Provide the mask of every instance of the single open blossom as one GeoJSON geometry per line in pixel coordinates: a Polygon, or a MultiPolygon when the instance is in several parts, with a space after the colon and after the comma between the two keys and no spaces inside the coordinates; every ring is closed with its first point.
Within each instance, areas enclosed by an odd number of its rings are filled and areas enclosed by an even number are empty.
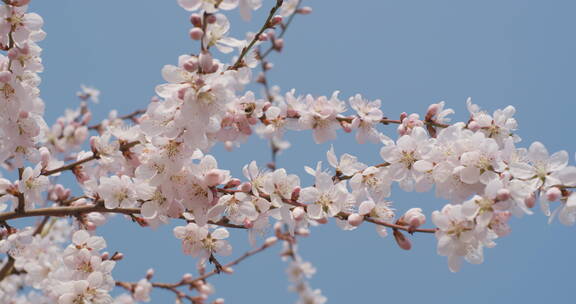
{"type": "Polygon", "coordinates": [[[224,228],[219,228],[211,232],[210,233],[207,227],[200,227],[194,223],[190,223],[185,226],[178,226],[174,228],[174,234],[176,238],[181,239],[184,253],[194,257],[198,257],[202,260],[206,259],[212,254],[216,254],[226,256],[231,254],[232,248],[230,244],[225,240],[229,235],[228,231],[224,228]]]}
{"type": "Polygon", "coordinates": [[[333,217],[340,212],[346,207],[348,196],[349,195],[346,189],[346,181],[344,181],[334,184],[331,177],[328,173],[316,171],[315,182],[315,186],[304,188],[300,191],[300,201],[312,203],[307,205],[307,212],[309,217],[313,219],[319,219],[327,217],[333,217]]]}
{"type": "Polygon", "coordinates": [[[18,181],[18,185],[19,189],[24,195],[26,202],[29,208],[35,204],[43,201],[41,196],[42,192],[47,190],[50,184],[48,177],[41,175],[41,167],[42,166],[38,165],[33,169],[29,167],[25,168],[23,172],[21,181],[18,181]]]}
{"type": "Polygon", "coordinates": [[[119,207],[130,207],[135,206],[137,198],[134,184],[132,180],[129,176],[124,175],[120,177],[118,176],[104,177],[100,178],[100,184],[98,192],[103,199],[106,208],[111,209],[119,207]]]}
{"type": "Polygon", "coordinates": [[[351,127],[354,129],[358,129],[356,136],[357,141],[361,144],[363,144],[367,141],[374,143],[380,142],[380,133],[375,129],[375,125],[379,124],[381,119],[383,118],[383,112],[380,110],[381,100],[370,101],[364,100],[360,94],[358,94],[350,98],[349,102],[352,108],[357,112],[357,116],[352,121],[351,127]]]}

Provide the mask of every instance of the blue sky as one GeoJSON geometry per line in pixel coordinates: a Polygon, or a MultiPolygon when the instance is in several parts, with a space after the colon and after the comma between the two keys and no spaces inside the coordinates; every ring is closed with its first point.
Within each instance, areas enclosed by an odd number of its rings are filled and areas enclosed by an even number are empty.
{"type": "MultiPolygon", "coordinates": [[[[453,120],[467,120],[465,101],[469,95],[479,105],[491,111],[512,104],[517,108],[523,147],[539,139],[552,151],[569,150],[572,165],[576,148],[573,132],[576,42],[573,38],[575,1],[492,0],[334,1],[309,0],[307,4],[315,8],[312,16],[298,16],[288,33],[283,54],[271,56],[275,66],[269,75],[269,81],[285,90],[296,88],[298,92],[327,95],[338,89],[344,99],[358,92],[371,99],[381,98],[384,114],[395,119],[402,112],[424,112],[429,104],[443,100],[457,112],[453,120]]],[[[485,250],[485,264],[465,265],[457,275],[448,271],[445,258],[436,255],[435,240],[431,235],[415,235],[411,252],[399,250],[392,238],[381,239],[369,224],[353,232],[341,232],[333,223],[315,228],[309,238],[301,240],[301,256],[315,265],[318,272],[312,281],[314,287],[321,288],[331,303],[402,301],[408,303],[427,301],[450,303],[482,303],[509,300],[527,303],[568,300],[573,294],[573,272],[576,268],[574,227],[565,227],[556,222],[548,226],[545,217],[537,212],[534,216],[512,221],[513,234],[499,240],[495,248],[485,250]]],[[[45,68],[41,89],[47,108],[46,119],[50,125],[66,108],[78,105],[75,95],[81,84],[93,85],[102,91],[101,103],[95,107],[95,119],[104,118],[112,108],[124,114],[146,106],[157,84],[163,83],[159,70],[166,64],[175,64],[179,55],[196,51],[199,46],[187,38],[188,14],[173,1],[137,1],[35,0],[29,9],[44,16],[47,39],[41,43],[45,68]]],[[[154,231],[140,228],[119,216],[99,232],[108,239],[110,250],[122,251],[127,257],[115,269],[115,279],[133,281],[142,277],[148,267],[155,267],[158,281],[177,281],[184,272],[194,272],[195,260],[180,253],[180,245],[167,225],[154,231]]],[[[278,257],[279,249],[272,249],[237,266],[234,276],[223,275],[215,279],[216,295],[232,303],[292,303],[296,296],[287,291],[286,265],[278,257]]],[[[293,146],[279,157],[279,166],[303,175],[303,167],[325,159],[325,152],[333,143],[338,154],[354,153],[366,163],[379,162],[378,145],[357,145],[351,135],[342,134],[337,142],[315,145],[310,133],[288,134],[293,146]]],[[[266,141],[254,138],[234,153],[225,152],[220,146],[213,150],[221,165],[239,176],[241,167],[253,159],[263,163],[270,160],[266,141]]],[[[404,193],[398,190],[390,197],[400,212],[417,205],[429,211],[441,208],[446,203],[433,197],[433,193],[404,193]]],[[[264,9],[255,15],[251,23],[242,22],[235,11],[230,14],[234,36],[241,38],[245,31],[259,28],[265,13],[274,1],[264,0],[264,9]]],[[[248,249],[245,232],[233,232],[234,257],[248,249]]],[[[154,293],[153,303],[172,302],[172,294],[159,291],[154,293]]],[[[393,136],[395,128],[390,126],[385,132],[393,136]]]]}

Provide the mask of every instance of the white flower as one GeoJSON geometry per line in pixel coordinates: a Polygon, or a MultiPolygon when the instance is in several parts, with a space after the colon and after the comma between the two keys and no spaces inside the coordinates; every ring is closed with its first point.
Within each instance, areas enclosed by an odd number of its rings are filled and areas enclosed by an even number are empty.
{"type": "Polygon", "coordinates": [[[316,171],[315,182],[314,187],[307,187],[302,189],[300,193],[300,200],[304,202],[311,202],[307,207],[308,216],[313,219],[321,219],[327,217],[333,217],[339,213],[345,208],[348,197],[348,192],[346,188],[346,181],[344,181],[334,184],[330,175],[324,172],[316,171]]]}
{"type": "Polygon", "coordinates": [[[510,172],[514,178],[527,180],[531,180],[535,185],[538,188],[542,187],[547,188],[554,185],[558,185],[562,183],[560,179],[560,171],[568,166],[568,153],[565,151],[560,151],[555,153],[550,156],[545,146],[539,142],[535,142],[531,144],[526,157],[526,162],[515,162],[510,165],[510,172]]]}
{"type": "Polygon", "coordinates": [[[190,223],[185,226],[178,226],[174,228],[174,234],[176,238],[181,239],[184,253],[196,257],[200,257],[202,261],[204,260],[214,253],[225,256],[231,254],[232,248],[230,244],[226,241],[224,239],[228,238],[229,234],[225,228],[219,228],[209,233],[208,228],[199,226],[194,223],[190,223]]]}
{"type": "Polygon", "coordinates": [[[106,209],[111,209],[120,207],[124,208],[129,207],[133,207],[136,203],[137,198],[134,184],[132,180],[129,176],[124,175],[120,177],[115,175],[110,177],[100,177],[100,185],[98,188],[98,194],[103,198],[106,209]]]}
{"type": "Polygon", "coordinates": [[[34,169],[27,167],[24,169],[21,180],[17,182],[19,190],[23,193],[26,201],[27,208],[34,206],[34,204],[43,202],[43,200],[41,196],[42,192],[46,191],[50,185],[48,177],[41,175],[41,166],[39,163],[34,169]]]}

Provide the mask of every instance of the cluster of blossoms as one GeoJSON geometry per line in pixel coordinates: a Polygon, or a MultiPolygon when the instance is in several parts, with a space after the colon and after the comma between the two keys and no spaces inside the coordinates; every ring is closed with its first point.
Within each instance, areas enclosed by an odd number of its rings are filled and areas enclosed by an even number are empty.
{"type": "Polygon", "coordinates": [[[38,230],[25,229],[9,235],[6,239],[0,241],[0,252],[9,254],[12,259],[12,266],[15,272],[21,275],[12,275],[0,283],[0,299],[2,303],[60,303],[64,304],[81,303],[111,303],[112,299],[108,292],[116,285],[110,273],[115,265],[116,256],[111,256],[107,253],[100,253],[106,246],[106,242],[102,237],[92,236],[85,230],[78,230],[72,234],[73,228],[67,220],[56,220],[38,230]],[[42,292],[33,291],[22,295],[18,291],[25,286],[30,286],[42,292]],[[64,248],[63,244],[69,241],[71,236],[73,243],[64,248]]]}
{"type": "MultiPolygon", "coordinates": [[[[174,236],[181,241],[184,253],[198,259],[201,270],[210,262],[216,265],[216,272],[227,271],[216,258],[232,254],[228,228],[246,229],[250,243],[256,247],[258,237],[266,235],[272,223],[286,228],[286,256],[292,257],[289,274],[302,303],[324,303],[326,299],[319,290],[310,289],[306,280],[315,270],[295,253],[295,237],[310,234],[310,228],[334,219],[342,230],[354,230],[365,222],[374,224],[379,235],[385,238],[390,230],[401,249],[412,248],[406,232],[436,233],[439,254],[448,257],[449,269],[458,272],[462,258],[471,263],[483,263],[483,248],[495,246],[495,240],[510,233],[509,217],[529,214],[538,201],[545,215],[568,226],[576,223],[576,167],[568,166],[569,156],[564,150],[550,155],[542,143],[533,142],[528,149],[520,148],[513,106],[489,114],[468,100],[469,121],[450,123],[451,109],[445,109],[444,101],[430,106],[424,115],[402,113],[397,121],[384,116],[380,100],[366,100],[359,94],[342,101],[337,91],[330,96],[297,95],[293,89],[284,94],[266,89],[266,99],[243,88],[253,82],[252,69],[261,64],[263,71],[270,69],[263,46],[270,42],[270,50],[282,50],[282,35],[274,32],[275,27],[285,31],[284,18],[310,13],[310,8],[300,6],[301,1],[277,1],[260,32],[248,34],[245,40],[229,37],[230,21],[220,11],[238,8],[245,19],[263,4],[258,0],[178,0],[181,7],[192,12],[190,38],[201,42],[199,53],[179,56],[177,65],[167,65],[161,70],[166,83],[156,86],[156,96],[146,109],[123,117],[114,112],[100,124],[89,126],[92,115],[85,100],[98,101],[99,91],[85,86],[78,96],[84,101],[79,109],[68,112],[49,128],[41,117],[44,107],[37,87],[42,67],[36,42],[44,38],[40,16],[26,12],[26,1],[6,1],[0,12],[0,48],[8,53],[0,56],[0,162],[19,170],[18,180],[0,179],[0,209],[0,223],[4,228],[0,249],[6,256],[0,276],[0,300],[7,303],[132,303],[150,301],[152,271],[137,283],[114,282],[111,273],[119,256],[98,252],[106,247],[104,239],[90,234],[106,222],[109,213],[122,213],[144,226],[157,226],[181,219],[186,223],[173,229],[174,236]],[[254,133],[271,141],[274,153],[286,146],[283,137],[287,130],[312,130],[314,143],[336,140],[339,130],[355,134],[356,142],[379,144],[382,163],[367,165],[348,153],[338,157],[332,147],[327,153],[328,171],[319,161],[315,168],[305,167],[314,180],[313,186],[301,185],[299,177],[273,164],[266,170],[253,161],[243,167],[244,178],[233,177],[229,170],[221,169],[209,150],[219,143],[230,149],[242,144],[254,133]],[[449,203],[430,217],[436,229],[423,229],[427,217],[419,207],[398,213],[389,199],[394,182],[404,191],[434,192],[449,203]],[[30,215],[29,210],[46,217],[72,215],[73,221],[58,220],[47,227],[16,229],[5,221],[30,215]],[[75,197],[52,178],[67,170],[72,171],[83,193],[75,197]],[[213,56],[214,48],[223,53],[240,52],[231,63],[222,62],[213,56]],[[397,141],[383,134],[377,127],[397,123],[397,141]],[[109,293],[116,285],[130,292],[113,299],[109,293]],[[26,285],[37,290],[22,296],[18,291],[26,285]],[[91,130],[99,132],[89,139],[89,150],[82,150],[91,130]],[[51,208],[36,208],[49,205],[42,195],[47,192],[51,208]],[[73,243],[63,250],[62,246],[71,237],[73,243]],[[559,205],[551,212],[550,204],[559,205]]],[[[177,284],[157,286],[173,291],[180,302],[205,303],[214,290],[204,279],[186,276],[177,284]],[[198,297],[187,296],[175,288],[185,286],[198,291],[198,297]]],[[[261,74],[256,82],[267,83],[261,74]]],[[[266,240],[262,249],[271,246],[266,240]]]]}

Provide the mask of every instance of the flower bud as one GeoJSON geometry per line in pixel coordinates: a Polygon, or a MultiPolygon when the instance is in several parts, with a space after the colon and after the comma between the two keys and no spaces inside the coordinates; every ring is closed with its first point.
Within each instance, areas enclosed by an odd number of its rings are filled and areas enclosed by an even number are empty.
{"type": "Polygon", "coordinates": [[[270,27],[273,27],[281,23],[283,19],[283,17],[279,15],[275,15],[270,21],[270,27]]]}
{"type": "Polygon", "coordinates": [[[216,22],[217,21],[217,17],[213,14],[210,14],[206,16],[206,21],[208,24],[212,24],[216,22]]]}
{"type": "Polygon", "coordinates": [[[524,202],[527,207],[529,208],[533,208],[535,206],[536,202],[536,197],[534,193],[531,194],[531,195],[526,198],[525,198],[524,202]]]}
{"type": "Polygon", "coordinates": [[[296,13],[304,15],[307,15],[313,12],[312,8],[308,6],[303,6],[305,7],[302,7],[296,10],[296,13]]]}
{"type": "Polygon", "coordinates": [[[546,197],[547,201],[552,202],[557,201],[561,198],[562,194],[560,189],[556,187],[552,187],[546,191],[546,197]]]}
{"type": "Polygon", "coordinates": [[[243,222],[243,226],[247,229],[251,229],[253,227],[254,223],[248,219],[245,219],[243,222]]]}
{"type": "Polygon", "coordinates": [[[193,280],[193,275],[189,273],[185,273],[182,277],[182,281],[187,282],[193,280]]]}
{"type": "Polygon", "coordinates": [[[475,132],[476,131],[480,129],[481,128],[479,124],[475,121],[470,121],[467,126],[470,130],[475,132]]]}
{"type": "Polygon", "coordinates": [[[151,268],[147,270],[146,277],[147,280],[151,280],[154,275],[155,272],[153,268],[151,268]]]}
{"type": "Polygon", "coordinates": [[[39,150],[40,153],[41,163],[42,168],[44,169],[48,166],[51,156],[50,151],[45,147],[41,147],[39,150]]]}
{"type": "Polygon", "coordinates": [[[205,175],[205,182],[207,186],[212,187],[221,184],[224,180],[226,178],[222,170],[216,169],[210,169],[205,175]]]}
{"type": "Polygon", "coordinates": [[[411,244],[410,240],[406,238],[404,234],[398,230],[395,229],[393,232],[394,237],[397,243],[400,248],[406,250],[410,250],[411,248],[411,244]]]}
{"type": "Polygon", "coordinates": [[[12,73],[8,71],[1,71],[0,74],[0,82],[6,83],[11,81],[12,79],[12,73]]]}
{"type": "Polygon", "coordinates": [[[222,298],[217,298],[219,299],[214,300],[212,304],[224,304],[225,302],[226,301],[222,298]]]}
{"type": "Polygon", "coordinates": [[[350,225],[355,226],[355,227],[360,225],[363,222],[364,218],[363,216],[356,213],[353,213],[349,215],[347,220],[350,225]]]}
{"type": "Polygon", "coordinates": [[[304,219],[306,212],[303,207],[297,207],[292,210],[292,212],[293,216],[296,221],[300,221],[300,220],[304,219]]]}
{"type": "Polygon", "coordinates": [[[282,39],[277,39],[273,41],[273,47],[275,51],[281,52],[284,46],[284,40],[282,39]]]}
{"type": "Polygon", "coordinates": [[[506,201],[510,199],[511,198],[511,194],[509,190],[504,188],[497,191],[496,199],[499,201],[506,201]]]}
{"type": "Polygon", "coordinates": [[[203,52],[201,52],[199,56],[199,63],[201,68],[203,72],[210,71],[212,68],[213,64],[213,60],[212,56],[209,52],[205,51],[203,52]]]}
{"type": "Polygon", "coordinates": [[[424,224],[426,220],[425,216],[422,212],[422,208],[411,208],[402,216],[402,220],[411,227],[416,228],[424,224]]]}
{"type": "Polygon", "coordinates": [[[324,224],[328,223],[328,219],[325,217],[315,220],[320,224],[324,224]]]}
{"type": "Polygon", "coordinates": [[[192,15],[191,13],[190,20],[191,24],[192,24],[196,27],[202,27],[202,18],[199,14],[195,13],[193,13],[192,15]]]}
{"type": "Polygon", "coordinates": [[[12,0],[10,3],[10,5],[17,7],[19,7],[27,5],[30,3],[30,0],[12,0]]]}
{"type": "Polygon", "coordinates": [[[242,183],[241,182],[240,180],[236,178],[232,178],[224,187],[225,188],[233,188],[238,186],[242,183]]]}
{"type": "Polygon", "coordinates": [[[201,28],[197,27],[193,27],[189,32],[189,37],[193,40],[199,40],[203,38],[204,32],[201,28]]]}
{"type": "Polygon", "coordinates": [[[116,261],[122,260],[124,257],[123,253],[117,252],[111,257],[111,260],[116,261]]]}
{"type": "Polygon", "coordinates": [[[292,192],[291,196],[291,200],[296,201],[298,200],[301,189],[300,187],[296,187],[292,192]]]}
{"type": "Polygon", "coordinates": [[[243,192],[250,192],[252,190],[252,186],[250,182],[245,182],[240,185],[239,190],[243,192]]]}
{"type": "Polygon", "coordinates": [[[264,241],[265,246],[270,246],[274,244],[278,241],[278,238],[273,236],[272,237],[268,237],[265,241],[265,243],[264,241]]]}

